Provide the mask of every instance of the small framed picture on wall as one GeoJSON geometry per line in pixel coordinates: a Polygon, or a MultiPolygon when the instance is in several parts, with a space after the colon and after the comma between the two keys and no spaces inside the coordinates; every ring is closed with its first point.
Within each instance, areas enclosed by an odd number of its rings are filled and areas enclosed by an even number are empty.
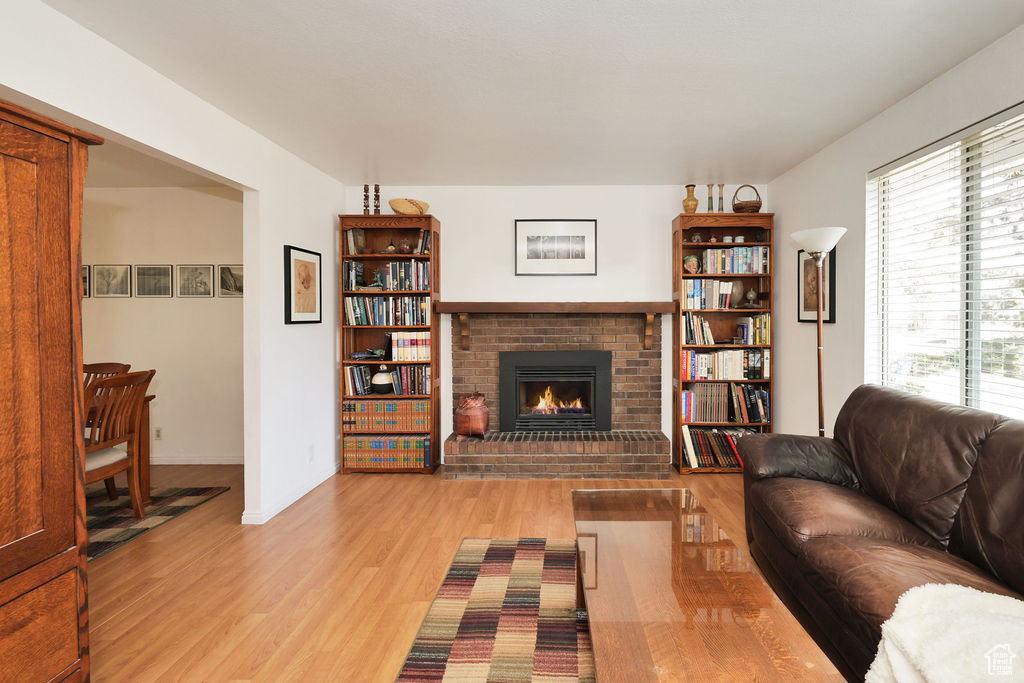
{"type": "Polygon", "coordinates": [[[131,296],[131,265],[107,265],[93,265],[92,274],[94,280],[91,284],[94,289],[92,293],[95,298],[127,298],[131,296]]]}
{"type": "Polygon", "coordinates": [[[209,298],[214,296],[214,265],[177,265],[177,296],[183,298],[209,298]]]}
{"type": "Polygon", "coordinates": [[[285,324],[305,324],[322,322],[321,303],[322,299],[321,254],[290,245],[284,245],[285,287],[285,324]]]}
{"type": "MultiPolygon", "coordinates": [[[[798,250],[798,322],[817,323],[817,281],[818,275],[815,261],[806,250],[798,250]]],[[[835,272],[836,254],[836,247],[826,255],[822,265],[822,281],[824,289],[823,302],[823,323],[835,323],[835,290],[836,276],[835,272]]]]}
{"type": "Polygon", "coordinates": [[[173,266],[169,265],[135,265],[134,270],[134,276],[136,297],[145,298],[169,298],[173,296],[172,279],[173,266]]]}
{"type": "Polygon", "coordinates": [[[218,265],[218,296],[228,298],[239,298],[243,296],[243,265],[218,265]]]}
{"type": "Polygon", "coordinates": [[[82,287],[82,298],[91,298],[90,281],[91,268],[88,264],[81,267],[82,287]]]}

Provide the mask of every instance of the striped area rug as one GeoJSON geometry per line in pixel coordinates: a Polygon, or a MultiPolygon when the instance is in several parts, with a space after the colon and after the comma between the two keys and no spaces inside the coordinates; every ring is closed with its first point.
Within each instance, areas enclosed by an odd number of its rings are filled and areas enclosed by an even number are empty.
{"type": "Polygon", "coordinates": [[[541,682],[594,681],[593,656],[585,613],[575,607],[576,590],[575,541],[537,538],[515,539],[464,539],[417,635],[397,681],[536,681],[541,682]]]}
{"type": "Polygon", "coordinates": [[[119,499],[110,502],[104,487],[88,492],[86,498],[87,527],[89,538],[87,553],[88,560],[96,559],[140,535],[202,504],[228,490],[231,487],[191,487],[156,490],[151,493],[151,504],[145,508],[146,516],[141,519],[135,517],[130,505],[128,488],[118,488],[119,499]]]}

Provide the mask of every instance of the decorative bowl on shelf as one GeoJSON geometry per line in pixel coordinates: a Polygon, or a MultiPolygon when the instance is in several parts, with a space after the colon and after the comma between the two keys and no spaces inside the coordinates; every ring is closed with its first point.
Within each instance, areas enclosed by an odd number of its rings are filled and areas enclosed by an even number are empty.
{"type": "Polygon", "coordinates": [[[427,213],[430,205],[424,201],[406,198],[396,198],[389,201],[389,204],[396,214],[407,215],[423,215],[427,213]]]}

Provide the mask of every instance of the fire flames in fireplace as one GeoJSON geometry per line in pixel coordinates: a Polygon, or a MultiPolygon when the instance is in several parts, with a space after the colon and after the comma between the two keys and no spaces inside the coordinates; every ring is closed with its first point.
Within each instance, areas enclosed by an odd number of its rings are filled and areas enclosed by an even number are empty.
{"type": "Polygon", "coordinates": [[[555,399],[552,393],[550,384],[548,385],[544,393],[538,397],[536,405],[532,407],[531,413],[548,415],[563,414],[585,413],[586,411],[582,404],[582,399],[578,397],[571,401],[564,401],[555,399]]]}

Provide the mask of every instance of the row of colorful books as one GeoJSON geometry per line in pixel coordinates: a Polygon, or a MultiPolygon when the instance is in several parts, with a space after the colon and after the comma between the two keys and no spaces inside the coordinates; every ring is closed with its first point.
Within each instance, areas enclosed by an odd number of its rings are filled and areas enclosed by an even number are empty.
{"type": "Polygon", "coordinates": [[[743,464],[742,459],[736,447],[736,441],[752,431],[741,429],[706,429],[690,428],[684,424],[682,430],[683,451],[690,468],[711,467],[742,468],[743,464]]]}
{"type": "MultiPolygon", "coordinates": [[[[387,262],[381,265],[378,270],[380,278],[380,283],[375,289],[385,291],[420,290],[428,290],[430,286],[430,262],[421,260],[411,260],[407,262],[403,261],[387,262]]],[[[366,266],[363,262],[355,261],[345,261],[342,265],[342,282],[346,290],[354,290],[367,286],[374,288],[372,283],[365,282],[365,272],[366,266]]]]}
{"type": "Polygon", "coordinates": [[[768,392],[755,385],[739,383],[723,383],[699,384],[690,390],[681,392],[682,404],[682,423],[761,423],[770,421],[770,409],[768,392]]]}
{"type": "Polygon", "coordinates": [[[392,436],[346,436],[343,440],[343,458],[344,466],[350,468],[387,470],[409,468],[425,468],[431,466],[431,438],[426,435],[396,435],[392,436]]]}
{"type": "Polygon", "coordinates": [[[753,316],[744,316],[736,318],[736,337],[743,344],[769,344],[771,339],[771,314],[763,313],[753,316]]]}
{"type": "Polygon", "coordinates": [[[680,372],[683,380],[737,380],[768,379],[770,375],[770,349],[732,349],[710,352],[701,352],[684,349],[682,353],[680,372]]]}
{"type": "Polygon", "coordinates": [[[347,325],[429,325],[430,300],[429,296],[350,296],[344,298],[345,320],[347,325]]]}
{"type": "Polygon", "coordinates": [[[431,400],[407,400],[403,401],[385,400],[345,400],[342,404],[342,430],[346,433],[383,433],[419,432],[431,429],[432,423],[431,400]]]}
{"type": "Polygon", "coordinates": [[[430,331],[424,331],[400,332],[398,331],[391,333],[391,359],[397,361],[431,361],[431,340],[430,331]]]}
{"type": "Polygon", "coordinates": [[[754,246],[750,247],[734,247],[719,249],[708,249],[703,252],[703,272],[711,274],[766,274],[770,272],[769,265],[769,257],[770,249],[766,246],[754,246]]]}
{"type": "Polygon", "coordinates": [[[732,298],[733,282],[724,280],[698,278],[700,279],[684,279],[684,307],[690,309],[729,309],[733,303],[732,298]]]}
{"type": "MultiPolygon", "coordinates": [[[[391,379],[394,395],[423,395],[431,393],[431,370],[429,365],[400,365],[393,366],[389,372],[391,379]]],[[[345,388],[345,394],[352,396],[362,396],[374,394],[372,382],[372,377],[377,371],[371,368],[376,366],[362,365],[348,365],[344,368],[345,388]]]]}

